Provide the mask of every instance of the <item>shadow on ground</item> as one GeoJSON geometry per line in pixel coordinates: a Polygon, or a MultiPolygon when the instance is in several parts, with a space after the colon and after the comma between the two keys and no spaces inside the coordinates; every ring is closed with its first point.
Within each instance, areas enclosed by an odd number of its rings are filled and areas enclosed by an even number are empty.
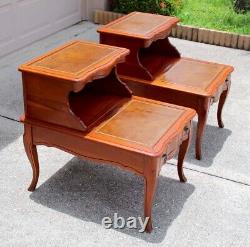
{"type": "MultiPolygon", "coordinates": [[[[110,166],[104,165],[99,165],[82,161],[76,158],[74,158],[30,195],[31,199],[37,203],[88,222],[93,222],[101,225],[102,219],[107,216],[113,219],[115,213],[125,218],[132,216],[136,217],[143,216],[143,193],[144,183],[143,178],[110,166]]],[[[153,218],[155,229],[151,234],[141,233],[134,229],[123,229],[118,231],[146,241],[158,243],[164,239],[171,224],[181,212],[184,205],[189,196],[195,191],[194,185],[181,183],[177,180],[160,176],[154,204],[153,218]]]]}
{"type": "Polygon", "coordinates": [[[191,144],[189,148],[189,150],[185,160],[186,161],[195,165],[203,167],[210,167],[213,163],[214,158],[217,156],[222,149],[224,144],[228,138],[232,133],[232,131],[228,129],[210,125],[206,125],[206,127],[203,139],[202,149],[203,155],[202,160],[198,161],[200,160],[195,159],[195,142],[197,126],[197,122],[193,122],[193,134],[191,144]]]}

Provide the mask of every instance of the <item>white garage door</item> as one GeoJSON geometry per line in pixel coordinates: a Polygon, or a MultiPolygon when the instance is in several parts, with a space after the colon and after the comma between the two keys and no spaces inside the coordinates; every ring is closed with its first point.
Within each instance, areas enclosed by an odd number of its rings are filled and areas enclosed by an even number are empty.
{"type": "Polygon", "coordinates": [[[82,7],[81,0],[0,0],[0,57],[27,44],[46,36],[52,33],[77,22],[81,20],[82,7]]]}

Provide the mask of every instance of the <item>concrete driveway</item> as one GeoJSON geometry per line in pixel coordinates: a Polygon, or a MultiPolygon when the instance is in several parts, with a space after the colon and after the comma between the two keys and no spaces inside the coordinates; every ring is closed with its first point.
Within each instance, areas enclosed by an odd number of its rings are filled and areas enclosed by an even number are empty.
{"type": "Polygon", "coordinates": [[[102,217],[117,215],[126,217],[143,215],[143,180],[134,175],[106,165],[94,164],[80,160],[56,149],[42,147],[38,148],[41,168],[41,174],[37,190],[31,194],[26,189],[31,179],[31,169],[23,148],[22,139],[22,125],[18,122],[19,116],[23,113],[21,76],[17,71],[18,65],[71,39],[84,39],[99,42],[95,24],[82,22],[0,59],[0,211],[0,246],[152,246],[238,246],[250,246],[250,109],[250,52],[202,44],[176,39],[172,39],[173,44],[186,56],[229,64],[236,68],[232,76],[232,88],[224,110],[225,129],[218,129],[216,118],[216,105],[211,108],[204,140],[204,158],[201,162],[194,159],[194,144],[192,144],[185,164],[185,172],[189,183],[183,184],[178,182],[176,170],[176,159],[172,160],[163,167],[154,204],[154,223],[155,229],[152,234],[141,234],[134,230],[105,230],[101,224],[102,217]]]}

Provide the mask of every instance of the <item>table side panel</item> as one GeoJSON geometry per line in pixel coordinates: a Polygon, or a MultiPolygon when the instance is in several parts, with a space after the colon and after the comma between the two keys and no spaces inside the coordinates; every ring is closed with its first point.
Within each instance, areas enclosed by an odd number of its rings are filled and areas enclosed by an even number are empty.
{"type": "Polygon", "coordinates": [[[83,158],[89,159],[96,160],[100,162],[109,163],[122,166],[121,167],[142,175],[143,174],[146,158],[146,156],[137,152],[133,152],[113,145],[109,145],[103,142],[86,139],[83,134],[82,136],[71,135],[64,132],[32,125],[33,133],[34,145],[43,145],[55,147],[83,158]]]}
{"type": "Polygon", "coordinates": [[[42,76],[27,73],[23,72],[23,85],[25,88],[25,99],[26,105],[25,114],[28,118],[35,119],[46,122],[61,125],[72,128],[80,130],[84,130],[84,126],[74,114],[70,111],[68,103],[68,96],[72,89],[71,85],[66,82],[62,80],[57,79],[53,79],[42,76]]]}
{"type": "Polygon", "coordinates": [[[126,83],[136,96],[148,98],[153,100],[157,100],[168,103],[191,108],[197,110],[198,104],[197,106],[197,102],[201,99],[205,97],[206,96],[202,96],[192,93],[194,92],[185,92],[171,88],[163,87],[159,86],[161,85],[150,84],[152,83],[138,81],[137,79],[133,79],[126,77],[122,77],[122,80],[126,82],[126,83]]]}

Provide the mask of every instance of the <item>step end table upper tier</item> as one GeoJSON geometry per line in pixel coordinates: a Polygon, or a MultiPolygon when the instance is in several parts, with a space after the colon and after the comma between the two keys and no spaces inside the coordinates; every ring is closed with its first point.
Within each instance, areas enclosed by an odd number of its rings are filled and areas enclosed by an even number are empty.
{"type": "MultiPolygon", "coordinates": [[[[118,69],[119,76],[120,75],[148,81],[152,81],[162,74],[171,69],[172,78],[170,79],[171,83],[175,83],[174,77],[181,73],[186,82],[183,83],[197,89],[201,88],[202,93],[204,94],[204,82],[209,87],[208,83],[217,84],[213,81],[219,77],[221,81],[225,80],[233,70],[233,67],[228,65],[221,65],[197,60],[193,59],[193,61],[178,61],[178,64],[175,62],[181,58],[180,54],[176,48],[171,44],[168,37],[173,27],[179,22],[179,18],[152,14],[136,12],[127,15],[101,27],[97,30],[100,34],[100,43],[121,47],[125,47],[131,51],[127,58],[125,63],[119,64],[118,69]],[[191,79],[190,74],[195,74],[191,79]]],[[[168,77],[165,76],[165,81],[168,81],[168,77]]],[[[178,83],[178,78],[176,84],[180,85],[182,83],[178,83]]]]}

